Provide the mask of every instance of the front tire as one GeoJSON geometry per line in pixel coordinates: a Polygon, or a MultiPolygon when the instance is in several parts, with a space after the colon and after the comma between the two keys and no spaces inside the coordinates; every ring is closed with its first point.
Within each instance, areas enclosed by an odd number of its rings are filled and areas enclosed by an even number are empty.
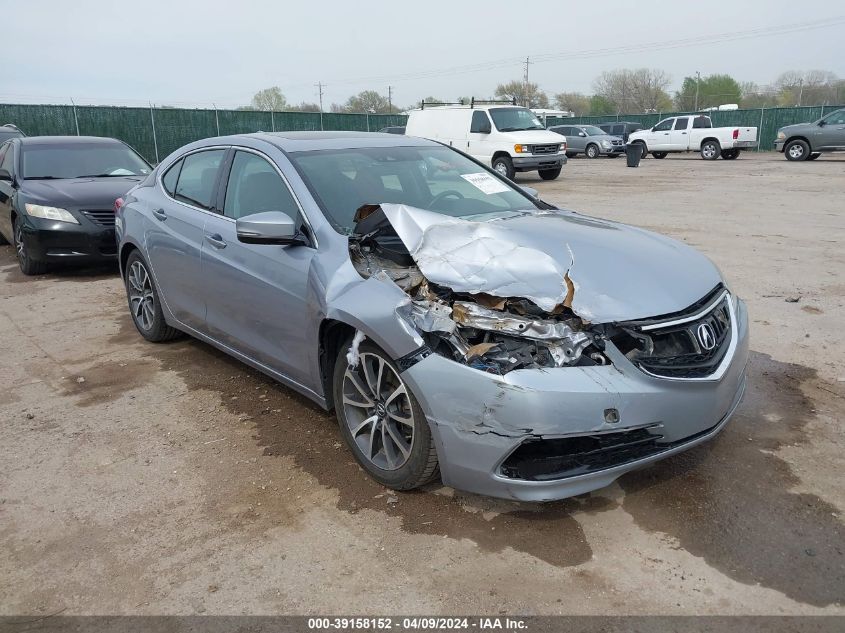
{"type": "Polygon", "coordinates": [[[652,154],[653,158],[658,159],[663,159],[667,157],[668,156],[668,152],[652,152],[652,154]]]}
{"type": "Polygon", "coordinates": [[[15,248],[19,266],[24,275],[33,276],[44,274],[47,270],[47,263],[33,258],[26,244],[23,234],[23,228],[24,222],[21,218],[17,218],[13,224],[13,235],[15,248]]]}
{"type": "Polygon", "coordinates": [[[804,141],[799,139],[791,141],[784,147],[784,154],[787,160],[792,161],[803,161],[807,159],[810,154],[810,149],[808,144],[804,141]]]}
{"type": "Polygon", "coordinates": [[[515,174],[515,169],[512,161],[509,156],[500,156],[493,160],[492,166],[495,171],[501,175],[513,181],[515,174]]]}
{"type": "Polygon", "coordinates": [[[138,332],[148,341],[157,343],[173,340],[179,336],[180,332],[166,323],[161,306],[159,295],[151,274],[146,263],[140,253],[136,250],[129,255],[125,267],[124,279],[131,316],[138,332]]]}
{"type": "Polygon", "coordinates": [[[563,169],[559,167],[554,169],[540,170],[539,173],[540,177],[544,180],[553,180],[558,178],[562,170],[563,169]]]}
{"type": "Polygon", "coordinates": [[[598,158],[600,154],[600,151],[597,145],[593,144],[589,144],[586,148],[585,153],[586,157],[592,159],[598,158]]]}
{"type": "Polygon", "coordinates": [[[381,484],[396,490],[409,490],[425,485],[439,476],[438,460],[430,428],[422,410],[409,388],[404,382],[396,365],[378,346],[366,340],[360,343],[358,363],[355,367],[349,366],[346,356],[351,340],[341,348],[335,364],[333,390],[336,414],[343,437],[358,462],[372,478],[381,484]]]}
{"type": "Polygon", "coordinates": [[[717,160],[721,154],[721,147],[717,140],[707,140],[701,146],[700,151],[701,157],[705,160],[717,160]]]}

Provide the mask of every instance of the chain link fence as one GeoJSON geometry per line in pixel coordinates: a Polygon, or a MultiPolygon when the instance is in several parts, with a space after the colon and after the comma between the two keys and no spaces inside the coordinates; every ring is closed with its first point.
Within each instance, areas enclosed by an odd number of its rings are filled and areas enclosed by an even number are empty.
{"type": "Polygon", "coordinates": [[[0,104],[0,125],[7,123],[16,124],[26,135],[86,135],[118,138],[129,144],[153,164],[185,144],[204,138],[261,131],[321,130],[350,131],[375,131],[388,126],[404,125],[407,117],[402,115],[362,114],[305,112],[274,112],[239,110],[194,109],[56,105],[0,104]]]}

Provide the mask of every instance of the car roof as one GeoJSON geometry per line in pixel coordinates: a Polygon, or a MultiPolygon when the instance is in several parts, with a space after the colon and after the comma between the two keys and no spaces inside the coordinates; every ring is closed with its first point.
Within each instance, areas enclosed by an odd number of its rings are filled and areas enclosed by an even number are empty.
{"type": "Polygon", "coordinates": [[[53,145],[65,143],[77,145],[84,144],[123,143],[117,139],[106,137],[84,136],[63,135],[61,136],[44,136],[24,137],[19,139],[20,143],[25,146],[36,145],[53,145]]]}
{"type": "Polygon", "coordinates": [[[437,146],[436,142],[421,138],[404,136],[389,133],[369,132],[311,131],[297,132],[293,131],[286,132],[263,132],[213,139],[219,143],[237,143],[237,139],[246,137],[264,141],[273,145],[284,151],[292,152],[325,149],[330,150],[374,147],[437,146]]]}

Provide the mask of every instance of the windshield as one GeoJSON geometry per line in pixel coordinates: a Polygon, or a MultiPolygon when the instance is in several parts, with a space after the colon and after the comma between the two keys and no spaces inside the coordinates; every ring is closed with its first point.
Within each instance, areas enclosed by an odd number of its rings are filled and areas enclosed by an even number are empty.
{"type": "Polygon", "coordinates": [[[581,128],[586,132],[586,134],[589,136],[605,135],[608,133],[603,130],[597,127],[593,126],[585,126],[581,128]]]}
{"type": "Polygon", "coordinates": [[[539,129],[545,129],[541,122],[535,114],[526,108],[519,108],[511,107],[509,108],[491,108],[489,112],[498,131],[503,132],[539,129]]]}
{"type": "Polygon", "coordinates": [[[22,177],[26,179],[60,179],[86,177],[110,177],[146,175],[150,172],[150,166],[137,154],[127,146],[115,142],[93,143],[82,143],[64,142],[58,143],[24,145],[22,149],[23,166],[22,177]]]}
{"type": "Polygon", "coordinates": [[[515,186],[450,148],[444,147],[379,147],[336,150],[324,150],[290,153],[290,158],[333,226],[341,233],[350,234],[355,225],[354,214],[364,204],[398,203],[433,211],[454,217],[507,213],[538,208],[535,204],[515,186]]]}

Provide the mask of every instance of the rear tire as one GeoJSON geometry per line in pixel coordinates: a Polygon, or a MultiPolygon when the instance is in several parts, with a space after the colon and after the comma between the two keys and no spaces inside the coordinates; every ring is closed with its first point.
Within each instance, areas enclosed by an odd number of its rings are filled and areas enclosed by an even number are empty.
{"type": "Polygon", "coordinates": [[[721,147],[717,140],[707,140],[701,146],[700,151],[701,157],[705,160],[717,160],[721,154],[721,147]]]}
{"type": "Polygon", "coordinates": [[[506,177],[511,180],[513,180],[515,175],[515,170],[511,158],[507,156],[501,156],[493,160],[492,166],[495,171],[501,175],[506,177]]]}
{"type": "Polygon", "coordinates": [[[721,156],[723,160],[733,160],[739,157],[740,151],[737,149],[729,149],[721,151],[721,156]]]}
{"type": "Polygon", "coordinates": [[[631,148],[638,148],[641,153],[641,158],[644,158],[648,152],[647,147],[645,143],[641,141],[636,141],[629,146],[629,150],[631,148]]]}
{"type": "Polygon", "coordinates": [[[39,260],[33,259],[23,237],[23,219],[17,218],[13,224],[13,234],[16,252],[20,269],[25,275],[34,276],[44,274],[47,270],[47,263],[39,260]]]}
{"type": "Polygon", "coordinates": [[[408,490],[420,487],[439,477],[438,459],[429,425],[417,401],[404,381],[397,366],[379,347],[367,340],[359,344],[359,364],[351,369],[345,356],[351,343],[351,338],[341,348],[334,366],[333,391],[336,415],[344,439],[358,462],[371,477],[381,484],[396,490],[408,490]]]}
{"type": "Polygon", "coordinates": [[[555,169],[540,170],[539,173],[540,177],[544,180],[553,180],[558,178],[563,168],[557,168],[555,169]]]}
{"type": "Polygon", "coordinates": [[[791,141],[784,147],[784,154],[787,160],[796,162],[806,160],[810,154],[810,149],[808,144],[804,141],[799,139],[791,141]]]}
{"type": "Polygon", "coordinates": [[[136,249],[129,255],[125,267],[124,280],[130,312],[133,322],[141,336],[147,340],[156,343],[170,341],[180,336],[181,332],[167,324],[164,318],[159,295],[152,276],[145,261],[136,249]]]}
{"type": "Polygon", "coordinates": [[[811,153],[806,159],[810,161],[815,160],[821,156],[821,152],[814,152],[816,153],[811,153]]]}
{"type": "Polygon", "coordinates": [[[593,144],[588,144],[585,150],[585,154],[587,158],[592,159],[598,158],[600,154],[600,151],[597,145],[593,144]]]}
{"type": "Polygon", "coordinates": [[[653,158],[658,159],[663,159],[667,157],[668,153],[669,152],[652,152],[652,154],[653,158]]]}

